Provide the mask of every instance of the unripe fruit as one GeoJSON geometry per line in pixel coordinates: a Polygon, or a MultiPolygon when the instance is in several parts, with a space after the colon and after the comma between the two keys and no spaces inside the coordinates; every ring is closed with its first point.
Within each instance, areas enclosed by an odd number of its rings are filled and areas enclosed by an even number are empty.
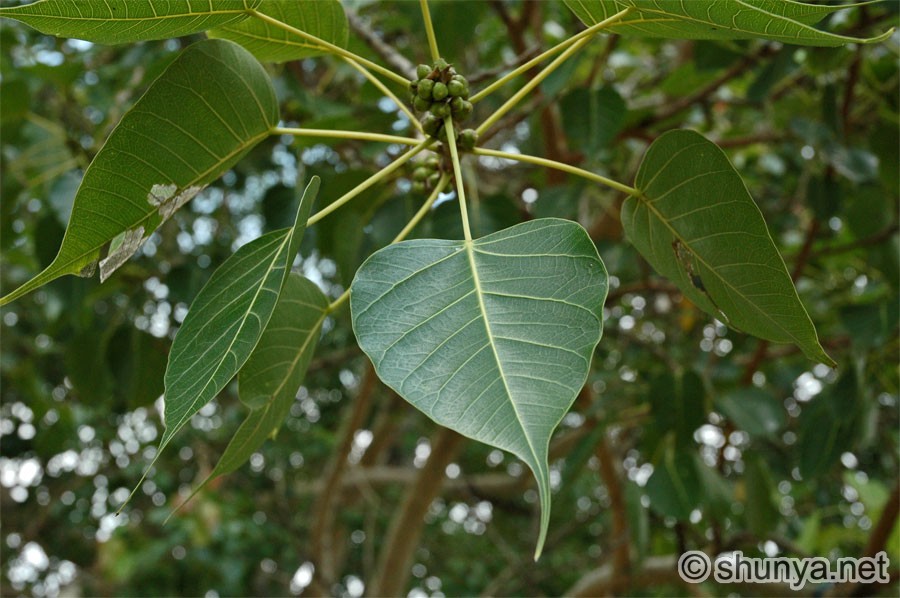
{"type": "Polygon", "coordinates": [[[434,81],[428,79],[424,79],[419,82],[417,89],[417,95],[422,98],[428,100],[432,99],[432,92],[434,84],[434,81]]]}
{"type": "Polygon", "coordinates": [[[438,70],[442,71],[448,67],[449,63],[445,60],[442,58],[438,58],[434,63],[434,68],[438,70]]]}
{"type": "Polygon", "coordinates": [[[424,64],[419,64],[416,69],[416,74],[418,79],[424,79],[430,75],[432,71],[432,67],[424,64]]]}
{"type": "Polygon", "coordinates": [[[418,166],[413,172],[412,179],[419,181],[423,181],[428,178],[432,171],[428,168],[424,166],[418,166]]]}
{"type": "Polygon", "coordinates": [[[440,165],[440,159],[436,156],[429,156],[425,161],[426,166],[427,166],[433,170],[437,170],[440,165]]]}
{"type": "Polygon", "coordinates": [[[438,132],[442,126],[442,121],[430,114],[429,114],[422,118],[421,122],[424,132],[432,137],[436,137],[438,132]]]}
{"type": "Polygon", "coordinates": [[[425,191],[425,183],[421,181],[417,181],[412,184],[412,191],[416,193],[424,193],[425,191]]]}
{"type": "Polygon", "coordinates": [[[433,188],[437,186],[437,185],[440,180],[440,173],[434,173],[427,178],[427,184],[429,188],[433,188]]]}
{"type": "Polygon", "coordinates": [[[449,94],[454,97],[460,97],[467,93],[467,86],[462,82],[453,78],[447,85],[448,90],[449,94]]]}
{"type": "Polygon", "coordinates": [[[445,103],[435,103],[430,107],[431,114],[438,118],[443,118],[451,115],[451,109],[449,105],[445,103]]]}
{"type": "Polygon", "coordinates": [[[471,116],[473,109],[472,103],[464,100],[461,108],[455,114],[456,119],[460,121],[465,121],[471,116]]]}
{"type": "Polygon", "coordinates": [[[462,98],[458,97],[453,97],[449,103],[451,110],[454,115],[457,115],[459,111],[463,109],[464,103],[465,102],[462,98]]]}
{"type": "Polygon", "coordinates": [[[428,100],[418,96],[417,95],[413,102],[413,106],[417,111],[424,112],[428,110],[431,106],[431,102],[428,100]]]}
{"type": "Polygon", "coordinates": [[[443,83],[437,82],[433,84],[432,92],[432,96],[433,100],[437,101],[441,101],[447,97],[449,92],[447,86],[443,83]]]}
{"type": "Polygon", "coordinates": [[[460,148],[466,151],[471,151],[474,149],[477,142],[478,135],[476,131],[472,129],[465,129],[460,132],[459,139],[460,148]]]}

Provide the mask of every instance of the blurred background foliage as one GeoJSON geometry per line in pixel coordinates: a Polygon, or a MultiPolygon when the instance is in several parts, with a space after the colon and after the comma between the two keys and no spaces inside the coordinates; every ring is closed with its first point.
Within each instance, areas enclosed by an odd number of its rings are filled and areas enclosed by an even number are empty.
{"type": "MultiPolygon", "coordinates": [[[[536,216],[575,218],[591,232],[612,277],[605,326],[588,384],[557,432],[551,452],[555,495],[550,537],[540,563],[530,562],[539,512],[530,474],[512,457],[469,441],[445,456],[437,427],[377,382],[354,343],[347,310],[330,319],[304,386],[281,432],[235,474],[216,480],[164,525],[163,520],[211,470],[245,413],[233,387],[204,408],[164,454],[120,517],[114,514],[151,460],[162,429],[160,397],[168,347],[193,298],[216,267],[239,246],[286,223],[295,185],[315,174],[323,178],[319,208],[386,164],[403,149],[372,143],[272,138],[174,216],[108,283],[66,276],[2,310],[1,413],[2,595],[361,595],[396,542],[414,542],[409,570],[379,572],[401,577],[410,595],[685,594],[673,562],[684,549],[741,550],[748,556],[859,556],[887,549],[895,577],[898,564],[898,256],[898,34],[881,45],[801,49],[768,42],[687,42],[600,36],[482,139],[486,146],[550,157],[629,182],[648,143],[667,129],[689,126],[719,142],[739,170],[772,231],[836,370],[808,362],[794,347],[776,346],[728,330],[689,304],[624,241],[618,215],[621,195],[562,173],[486,158],[464,161],[479,183],[471,191],[473,229],[479,236],[536,216]],[[424,521],[387,542],[388,525],[430,474],[424,521]]],[[[0,35],[1,283],[6,293],[50,262],[59,246],[80,176],[117,121],[190,38],[112,47],[47,37],[5,20],[0,35]]],[[[560,2],[434,2],[432,12],[443,54],[478,88],[504,70],[583,28],[560,2]]],[[[364,258],[391,239],[425,198],[410,194],[410,171],[402,171],[308,231],[299,268],[336,298],[364,258]]],[[[409,134],[408,120],[356,72],[336,59],[320,58],[271,67],[286,124],[409,134]]],[[[428,58],[418,3],[351,1],[354,29],[376,34],[415,64],[428,58]]],[[[868,36],[897,24],[899,3],[885,2],[835,13],[823,26],[840,33],[868,36]]],[[[416,235],[459,238],[458,211],[447,201],[419,226],[416,235]]],[[[476,106],[474,123],[491,113],[514,89],[508,87],[476,106]]],[[[352,50],[378,62],[383,59],[357,35],[351,35],[352,50]]],[[[709,587],[706,591],[759,593],[761,587],[709,587]]]]}

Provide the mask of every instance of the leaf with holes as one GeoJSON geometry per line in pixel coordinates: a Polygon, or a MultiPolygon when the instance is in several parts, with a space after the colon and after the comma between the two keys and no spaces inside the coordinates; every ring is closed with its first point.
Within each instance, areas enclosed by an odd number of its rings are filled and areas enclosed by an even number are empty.
{"type": "Polygon", "coordinates": [[[46,34],[60,37],[75,38],[102,44],[114,44],[179,37],[238,22],[248,18],[250,10],[260,5],[262,0],[217,0],[213,3],[208,0],[180,0],[164,2],[153,0],[40,0],[27,5],[0,9],[0,16],[16,19],[46,34]]]}
{"type": "Polygon", "coordinates": [[[307,187],[300,202],[294,227],[271,232],[242,247],[219,267],[198,294],[174,339],[165,376],[165,430],[160,443],[160,453],[171,439],[199,409],[216,396],[240,370],[256,347],[272,315],[302,238],[312,204],[318,191],[319,179],[315,176],[307,187]]]}
{"type": "Polygon", "coordinates": [[[278,105],[272,84],[261,65],[247,51],[230,41],[208,40],[194,44],[181,53],[118,124],[85,173],[76,195],[69,224],[58,255],[46,269],[0,301],[1,306],[65,274],[92,275],[99,260],[102,281],[133,254],[144,240],[176,210],[231,167],[264,138],[279,120],[278,105]]]}
{"type": "MultiPolygon", "coordinates": [[[[282,62],[319,55],[324,52],[321,47],[284,29],[256,18],[252,18],[208,31],[210,37],[228,39],[242,45],[261,61],[282,62]]],[[[338,0],[320,0],[316,2],[299,2],[295,0],[265,0],[257,10],[290,26],[340,47],[347,47],[349,27],[345,12],[338,0]]]]}
{"type": "Polygon", "coordinates": [[[610,33],[648,37],[713,40],[742,39],[767,39],[788,44],[818,46],[839,46],[849,43],[874,43],[886,40],[893,33],[892,29],[872,38],[856,38],[830,33],[812,26],[833,12],[850,7],[868,4],[872,2],[840,5],[815,4],[790,0],[721,0],[717,2],[705,2],[677,0],[565,0],[567,6],[588,26],[594,25],[626,9],[633,10],[619,21],[604,30],[610,33]]]}
{"type": "Polygon", "coordinates": [[[520,224],[474,241],[414,240],[393,245],[376,252],[361,266],[351,286],[352,323],[361,348],[370,357],[381,380],[436,422],[464,435],[515,454],[531,468],[537,478],[542,507],[541,528],[535,558],[541,553],[549,521],[550,492],[547,443],[587,378],[592,353],[602,334],[601,314],[608,287],[606,270],[585,230],[573,221],[540,219],[520,224]]]}
{"type": "Polygon", "coordinates": [[[832,365],[833,361],[820,346],[814,326],[800,300],[783,260],[770,235],[762,215],[750,196],[742,180],[722,150],[697,132],[677,129],[662,135],[650,146],[639,168],[635,183],[640,196],[627,198],[622,207],[622,223],[628,238],[657,271],[672,280],[693,303],[733,328],[771,341],[796,344],[810,359],[832,365]]]}

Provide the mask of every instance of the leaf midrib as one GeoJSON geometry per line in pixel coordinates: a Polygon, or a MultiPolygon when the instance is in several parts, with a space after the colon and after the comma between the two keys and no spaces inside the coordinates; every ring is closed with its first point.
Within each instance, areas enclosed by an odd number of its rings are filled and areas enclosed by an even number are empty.
{"type": "MultiPolygon", "coordinates": [[[[275,264],[286,246],[289,246],[293,233],[293,229],[291,229],[285,237],[265,273],[261,278],[253,297],[249,304],[252,308],[258,298],[266,280],[274,269],[273,263],[275,264]]],[[[161,453],[171,439],[178,430],[185,425],[186,421],[190,418],[192,409],[188,409],[178,422],[171,427],[171,434],[168,434],[170,429],[167,426],[163,441],[158,452],[161,453]],[[169,438],[164,438],[167,434],[169,438]]],[[[230,353],[234,346],[236,341],[248,320],[247,314],[251,313],[252,309],[249,308],[242,319],[241,323],[224,353],[225,357],[230,353]]],[[[219,364],[210,376],[207,382],[197,394],[197,396],[201,396],[209,387],[225,363],[225,358],[219,360],[219,364]]]]}
{"type": "MultiPolygon", "coordinates": [[[[20,10],[12,10],[16,8],[27,8],[34,5],[27,5],[19,7],[11,7],[7,10],[0,11],[0,17],[15,18],[6,16],[8,14],[52,20],[71,21],[101,21],[107,23],[153,21],[182,18],[191,18],[201,16],[224,15],[237,15],[242,14],[251,15],[252,8],[247,8],[245,2],[245,7],[238,10],[219,10],[195,12],[186,12],[172,15],[116,18],[110,17],[73,17],[61,15],[48,15],[32,11],[20,10]]],[[[149,4],[154,0],[148,0],[149,4]]]]}
{"type": "MultiPolygon", "coordinates": [[[[512,399],[513,395],[509,387],[497,349],[484,301],[484,296],[474,254],[474,242],[466,239],[463,243],[472,273],[473,282],[475,287],[476,295],[488,338],[507,397],[511,405],[524,437],[534,460],[535,467],[543,472],[542,462],[539,458],[515,401],[512,399]]],[[[543,486],[543,480],[539,481],[543,486]]]]}
{"type": "Polygon", "coordinates": [[[655,207],[644,193],[643,190],[635,197],[640,201],[640,205],[644,206],[669,230],[671,234],[690,250],[691,254],[717,278],[723,285],[727,287],[736,295],[743,299],[757,312],[776,327],[784,332],[797,344],[802,346],[800,341],[793,332],[785,328],[740,291],[732,285],[694,249],[690,242],[683,237],[681,235],[655,207]]]}
{"type": "MultiPolygon", "coordinates": [[[[221,164],[226,162],[236,155],[252,146],[270,134],[268,129],[263,133],[251,138],[244,144],[235,150],[226,155],[217,163],[205,171],[199,174],[191,181],[185,185],[179,188],[174,197],[188,188],[195,185],[212,172],[221,164]]],[[[79,262],[93,253],[100,250],[108,241],[107,240],[60,264],[51,271],[56,272],[67,269],[73,264],[79,262]]],[[[159,210],[155,208],[147,213],[146,215],[127,227],[126,230],[130,230],[138,226],[146,223],[159,210]]],[[[65,235],[61,246],[65,244],[65,235]]],[[[164,219],[160,224],[165,223],[164,219]]]]}
{"type": "MultiPolygon", "coordinates": [[[[673,13],[668,13],[662,10],[648,7],[638,7],[632,3],[628,3],[642,13],[649,13],[662,16],[662,18],[653,20],[641,18],[623,22],[619,25],[624,26],[638,23],[655,22],[686,22],[738,32],[743,34],[756,35],[756,32],[734,26],[728,27],[718,23],[707,21],[688,15],[679,15],[675,17],[669,16],[673,13]]],[[[845,39],[851,39],[841,35],[819,31],[808,25],[784,16],[774,14],[757,7],[748,5],[741,0],[733,0],[738,4],[753,12],[768,16],[775,20],[782,20],[798,26],[802,31],[812,31],[830,37],[845,39]]],[[[781,37],[800,40],[805,39],[814,40],[819,38],[814,35],[797,35],[793,36],[776,34],[781,37]]]]}

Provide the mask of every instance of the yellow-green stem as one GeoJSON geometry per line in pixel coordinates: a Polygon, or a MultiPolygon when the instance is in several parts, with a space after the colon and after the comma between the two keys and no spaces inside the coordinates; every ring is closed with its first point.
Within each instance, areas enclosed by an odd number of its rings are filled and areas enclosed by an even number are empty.
{"type": "Polygon", "coordinates": [[[495,123],[514,107],[527,95],[566,60],[590,41],[590,38],[585,38],[572,45],[556,58],[531,80],[519,90],[479,126],[476,131],[479,136],[492,125],[495,123]]]}
{"type": "MultiPolygon", "coordinates": [[[[435,188],[417,212],[401,231],[393,240],[391,244],[397,243],[405,239],[408,235],[421,221],[428,213],[438,197],[444,189],[449,181],[449,176],[444,173],[435,188]]],[[[350,295],[350,289],[348,289],[343,293],[328,306],[327,313],[333,313],[346,302],[350,295]]]]}
{"type": "Polygon", "coordinates": [[[397,105],[400,110],[404,112],[412,124],[420,132],[424,132],[419,120],[407,106],[403,101],[388,88],[367,69],[360,64],[355,60],[345,56],[341,56],[345,61],[359,72],[387,97],[393,101],[397,105]]]}
{"type": "Polygon", "coordinates": [[[445,128],[446,132],[452,160],[456,185],[465,240],[471,242],[472,240],[464,190],[464,186],[457,146],[455,140],[455,132],[453,126],[452,117],[448,116],[444,118],[445,128]]]}
{"type": "Polygon", "coordinates": [[[573,44],[583,39],[593,37],[596,33],[620,20],[630,12],[633,8],[627,8],[618,13],[559,43],[505,75],[471,97],[469,101],[475,103],[492,93],[510,81],[529,70],[551,56],[567,48],[573,44]]]}
{"type": "Polygon", "coordinates": [[[358,185],[341,197],[308,219],[307,226],[311,226],[322,219],[340,208],[361,193],[376,183],[387,177],[421,151],[434,142],[432,139],[427,139],[420,142],[398,158],[388,166],[367,179],[358,185]]]}
{"type": "Polygon", "coordinates": [[[481,148],[475,148],[473,154],[512,160],[529,163],[559,170],[570,173],[607,186],[632,196],[640,197],[640,191],[634,188],[614,180],[583,169],[560,162],[530,155],[512,153],[481,148]]]}
{"type": "Polygon", "coordinates": [[[429,8],[426,0],[420,0],[420,5],[432,59],[437,60],[440,56],[433,25],[431,19],[429,8]]]}
{"type": "Polygon", "coordinates": [[[252,16],[304,39],[336,55],[354,60],[370,69],[375,71],[401,85],[406,87],[410,82],[403,76],[368,60],[356,54],[311,34],[305,32],[279,20],[271,17],[255,9],[251,9],[247,12],[252,16]]]}
{"type": "Polygon", "coordinates": [[[270,132],[274,135],[291,135],[305,137],[336,138],[392,143],[413,146],[420,144],[422,140],[413,138],[357,131],[322,129],[294,128],[279,127],[273,127],[270,132]]]}

